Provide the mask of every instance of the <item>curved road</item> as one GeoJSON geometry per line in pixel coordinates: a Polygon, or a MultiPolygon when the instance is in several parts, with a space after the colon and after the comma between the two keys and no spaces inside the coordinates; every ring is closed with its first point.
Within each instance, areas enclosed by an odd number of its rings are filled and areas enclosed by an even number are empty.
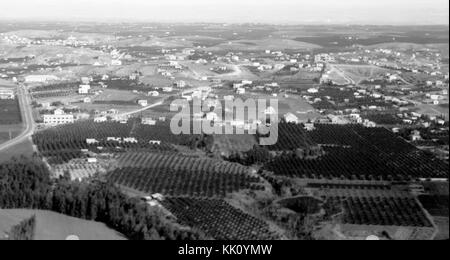
{"type": "Polygon", "coordinates": [[[18,98],[22,114],[22,122],[25,127],[25,129],[20,135],[15,138],[4,143],[0,144],[0,152],[1,152],[22,142],[31,137],[35,129],[35,125],[33,117],[30,98],[28,93],[25,87],[21,85],[17,89],[17,93],[16,98],[18,98]]]}

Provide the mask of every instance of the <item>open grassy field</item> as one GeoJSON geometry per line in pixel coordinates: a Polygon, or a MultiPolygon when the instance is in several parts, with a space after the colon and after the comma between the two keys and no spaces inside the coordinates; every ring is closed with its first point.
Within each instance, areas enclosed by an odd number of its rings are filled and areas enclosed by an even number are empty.
{"type": "Polygon", "coordinates": [[[0,127],[0,144],[1,144],[14,138],[18,136],[20,133],[21,126],[17,126],[17,127],[18,128],[9,130],[3,129],[3,131],[1,125],[0,127]]]}
{"type": "Polygon", "coordinates": [[[18,100],[14,99],[15,100],[0,100],[0,125],[3,125],[18,124],[22,121],[19,103],[18,104],[18,100]]]}
{"type": "Polygon", "coordinates": [[[76,235],[82,240],[125,240],[125,238],[119,233],[107,227],[105,224],[101,223],[83,220],[63,215],[49,211],[33,210],[24,210],[20,209],[10,210],[4,210],[0,209],[0,239],[5,238],[5,234],[10,231],[11,227],[18,224],[22,221],[35,215],[36,219],[35,240],[64,240],[71,235],[76,235]]]}
{"type": "Polygon", "coordinates": [[[9,148],[0,152],[0,163],[11,159],[14,157],[19,157],[23,155],[23,156],[30,157],[32,156],[34,151],[33,148],[33,144],[28,140],[25,141],[9,148]]]}

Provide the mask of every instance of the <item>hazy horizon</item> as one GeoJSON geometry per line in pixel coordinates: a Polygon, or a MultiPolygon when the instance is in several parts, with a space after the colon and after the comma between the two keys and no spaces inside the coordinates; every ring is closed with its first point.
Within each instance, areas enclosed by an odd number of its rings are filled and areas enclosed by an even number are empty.
{"type": "Polygon", "coordinates": [[[0,19],[61,21],[138,22],[161,22],[192,23],[206,22],[223,23],[263,23],[286,24],[360,24],[383,25],[449,25],[449,0],[379,0],[375,1],[357,0],[324,0],[316,2],[301,0],[230,0],[226,1],[218,0],[192,0],[188,1],[178,0],[150,1],[142,0],[76,0],[16,0],[3,3],[0,11],[0,19]]]}

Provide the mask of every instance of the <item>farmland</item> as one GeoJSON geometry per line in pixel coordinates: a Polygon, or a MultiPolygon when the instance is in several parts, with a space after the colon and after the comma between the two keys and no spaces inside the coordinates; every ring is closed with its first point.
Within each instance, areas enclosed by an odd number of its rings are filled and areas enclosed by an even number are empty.
{"type": "Polygon", "coordinates": [[[293,156],[280,156],[267,164],[265,169],[276,172],[275,174],[293,177],[310,178],[366,179],[373,180],[408,180],[422,178],[448,178],[448,166],[433,156],[414,147],[384,128],[366,128],[355,126],[317,125],[315,130],[308,133],[311,139],[324,149],[325,154],[317,159],[309,160],[300,159],[293,156]]]}
{"type": "Polygon", "coordinates": [[[22,118],[19,103],[17,99],[12,99],[14,100],[0,100],[0,126],[3,125],[10,125],[19,124],[22,122],[22,118]]]}
{"type": "Polygon", "coordinates": [[[252,176],[249,168],[243,166],[238,164],[229,163],[216,160],[182,156],[173,153],[169,154],[153,153],[129,153],[118,158],[118,167],[108,174],[108,178],[112,181],[123,186],[147,193],[161,193],[167,195],[178,196],[187,195],[197,197],[222,197],[229,193],[243,189],[262,190],[266,189],[261,184],[261,180],[257,175],[252,176]]]}
{"type": "Polygon", "coordinates": [[[278,237],[269,227],[265,222],[247,214],[231,206],[223,200],[209,199],[178,198],[174,197],[166,200],[163,205],[167,208],[177,217],[180,222],[203,230],[212,237],[219,240],[268,240],[277,239],[278,237]]]}
{"type": "Polygon", "coordinates": [[[33,141],[37,146],[39,151],[53,163],[58,163],[67,162],[72,159],[82,157],[81,149],[87,149],[91,151],[99,152],[99,150],[113,152],[121,152],[123,149],[130,150],[148,149],[161,151],[174,149],[172,145],[195,146],[199,144],[199,140],[194,136],[173,135],[169,130],[167,124],[152,126],[142,125],[137,121],[130,120],[127,124],[116,123],[112,122],[102,123],[96,123],[89,121],[78,122],[72,125],[61,126],[54,129],[49,129],[36,133],[33,137],[33,141]],[[134,138],[137,142],[122,142],[122,138],[134,138]],[[95,142],[88,144],[86,139],[95,139],[95,142]],[[151,144],[152,139],[154,141],[161,141],[161,144],[151,144]],[[114,138],[114,140],[108,140],[108,137],[114,138]]]}

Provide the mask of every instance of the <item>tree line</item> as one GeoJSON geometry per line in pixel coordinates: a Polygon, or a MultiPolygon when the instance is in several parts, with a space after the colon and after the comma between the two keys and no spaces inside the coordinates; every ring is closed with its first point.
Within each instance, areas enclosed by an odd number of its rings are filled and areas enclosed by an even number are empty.
{"type": "Polygon", "coordinates": [[[75,182],[65,178],[54,180],[50,179],[50,173],[39,157],[24,158],[14,159],[0,166],[0,208],[9,209],[21,208],[47,210],[70,216],[104,223],[132,240],[189,240],[208,239],[201,231],[181,227],[168,217],[159,209],[150,207],[145,203],[136,198],[129,198],[111,183],[103,182],[75,182]]]}

